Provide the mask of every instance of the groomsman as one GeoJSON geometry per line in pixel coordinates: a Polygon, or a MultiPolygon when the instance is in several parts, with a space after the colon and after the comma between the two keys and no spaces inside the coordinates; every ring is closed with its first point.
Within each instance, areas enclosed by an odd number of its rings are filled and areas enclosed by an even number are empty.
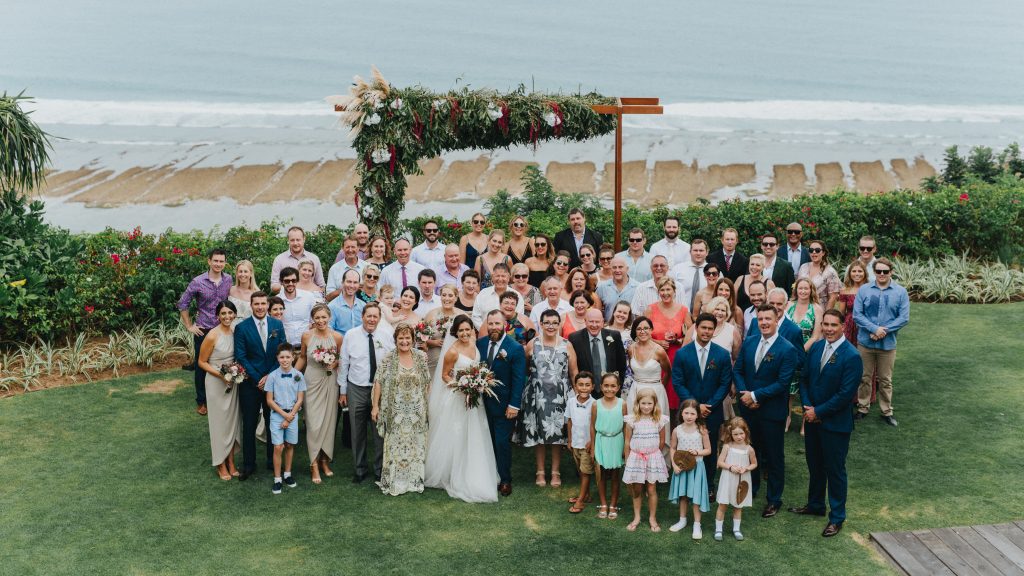
{"type": "MultiPolygon", "coordinates": [[[[597,378],[606,373],[615,372],[619,375],[620,381],[624,378],[627,362],[625,352],[620,333],[616,330],[605,329],[604,317],[599,310],[592,308],[585,313],[585,328],[571,334],[568,339],[574,350],[577,363],[577,371],[592,371],[597,378]]],[[[599,397],[599,393],[595,393],[595,397],[599,397]]]]}
{"type": "Polygon", "coordinates": [[[746,274],[748,270],[748,258],[737,250],[738,241],[738,231],[734,228],[726,228],[723,232],[721,238],[721,248],[708,255],[707,262],[717,264],[723,275],[734,282],[741,276],[746,274]]]}
{"type": "Polygon", "coordinates": [[[801,392],[805,425],[805,450],[809,476],[808,498],[805,505],[788,509],[792,513],[824,517],[826,486],[828,491],[829,520],[822,534],[823,537],[832,537],[840,531],[846,518],[847,481],[846,462],[853,425],[853,417],[849,407],[855,396],[863,371],[863,363],[857,350],[844,338],[844,314],[836,310],[826,310],[821,321],[823,338],[812,345],[801,372],[801,392]]]}
{"type": "MultiPolygon", "coordinates": [[[[741,401],[740,414],[747,422],[751,430],[752,442],[759,462],[767,477],[766,505],[762,514],[763,519],[775,516],[781,507],[784,487],[784,428],[788,410],[788,390],[800,357],[793,345],[778,334],[778,316],[775,308],[770,305],[763,305],[758,309],[757,318],[760,335],[746,338],[734,366],[735,387],[741,401]]],[[[752,479],[753,495],[757,494],[760,487],[761,473],[754,473],[752,479]]]]}
{"type": "Polygon", "coordinates": [[[704,457],[707,480],[710,491],[714,493],[714,474],[717,469],[717,453],[719,429],[724,421],[723,402],[728,393],[733,380],[730,352],[712,341],[717,324],[717,320],[713,314],[702,313],[697,316],[695,323],[695,340],[677,351],[672,362],[672,385],[680,401],[695,399],[699,404],[700,415],[704,418],[709,434],[713,439],[711,445],[711,453],[704,457]]]}
{"type": "Polygon", "coordinates": [[[235,360],[245,369],[247,377],[240,387],[239,398],[242,421],[242,441],[243,463],[238,480],[245,480],[256,471],[256,431],[259,413],[262,406],[264,423],[268,436],[266,447],[267,470],[273,470],[273,445],[269,442],[270,412],[263,390],[267,375],[278,367],[276,358],[278,347],[286,342],[284,326],[280,320],[268,316],[269,303],[267,294],[259,290],[252,294],[250,300],[253,315],[239,323],[234,332],[234,348],[235,360]]]}

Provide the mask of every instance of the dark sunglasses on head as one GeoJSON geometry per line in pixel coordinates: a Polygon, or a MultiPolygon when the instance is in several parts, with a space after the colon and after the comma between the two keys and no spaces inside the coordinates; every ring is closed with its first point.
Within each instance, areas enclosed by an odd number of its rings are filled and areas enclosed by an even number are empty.
{"type": "Polygon", "coordinates": [[[809,248],[808,251],[810,253],[819,253],[824,252],[824,249],[820,248],[809,248]]]}
{"type": "Polygon", "coordinates": [[[788,230],[785,232],[789,235],[798,235],[802,233],[802,230],[788,230]]]}
{"type": "Polygon", "coordinates": [[[864,252],[868,252],[872,251],[875,247],[873,246],[859,246],[859,251],[864,252]]]}
{"type": "Polygon", "coordinates": [[[761,242],[761,246],[768,247],[772,247],[777,246],[777,242],[761,242]]]}
{"type": "Polygon", "coordinates": [[[888,274],[892,271],[889,269],[877,269],[877,267],[874,271],[876,275],[881,275],[888,274]]]}

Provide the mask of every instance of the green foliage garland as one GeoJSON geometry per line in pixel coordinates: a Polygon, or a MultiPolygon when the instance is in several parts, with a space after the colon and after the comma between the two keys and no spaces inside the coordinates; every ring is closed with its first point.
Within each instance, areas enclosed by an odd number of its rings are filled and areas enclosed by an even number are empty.
{"type": "Polygon", "coordinates": [[[591,105],[614,103],[614,99],[593,93],[571,95],[530,93],[522,86],[510,93],[464,88],[438,94],[420,86],[394,88],[374,69],[372,82],[368,83],[357,76],[349,97],[332,97],[327,100],[345,107],[342,121],[352,127],[353,145],[358,155],[357,169],[361,179],[355,199],[359,217],[373,229],[383,230],[390,239],[392,223],[396,223],[403,208],[408,174],[421,174],[419,159],[438,157],[442,152],[466,149],[490,150],[518,145],[536,145],[542,141],[557,139],[582,141],[610,133],[615,127],[615,117],[593,113],[591,105]]]}

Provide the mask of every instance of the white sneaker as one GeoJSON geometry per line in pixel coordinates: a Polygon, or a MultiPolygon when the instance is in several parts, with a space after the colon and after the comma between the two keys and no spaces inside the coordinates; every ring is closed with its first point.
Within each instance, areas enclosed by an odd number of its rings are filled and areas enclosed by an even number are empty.
{"type": "Polygon", "coordinates": [[[734,536],[737,541],[741,541],[744,540],[744,536],[741,532],[737,530],[738,531],[734,531],[734,536]]]}
{"type": "Polygon", "coordinates": [[[723,532],[717,530],[714,534],[714,540],[717,541],[722,541],[723,539],[723,532]]]}
{"type": "Polygon", "coordinates": [[[686,527],[688,522],[687,518],[683,517],[684,518],[680,518],[678,522],[672,525],[669,529],[670,532],[678,532],[686,527]]]}
{"type": "Polygon", "coordinates": [[[702,540],[702,527],[698,524],[694,524],[692,534],[692,540],[702,540]]]}

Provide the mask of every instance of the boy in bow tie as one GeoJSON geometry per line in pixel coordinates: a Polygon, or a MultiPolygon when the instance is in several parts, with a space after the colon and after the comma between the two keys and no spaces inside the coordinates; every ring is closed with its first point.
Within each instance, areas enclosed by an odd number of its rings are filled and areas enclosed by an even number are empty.
{"type": "Polygon", "coordinates": [[[271,410],[270,419],[270,435],[273,446],[274,481],[272,489],[273,494],[281,494],[282,482],[292,489],[298,485],[291,474],[294,448],[298,441],[299,427],[297,416],[304,399],[306,384],[301,372],[293,369],[294,351],[291,344],[285,343],[278,348],[277,357],[279,368],[268,374],[264,390],[267,397],[267,403],[271,410]],[[282,453],[284,458],[284,473],[282,478],[282,453]]]}

